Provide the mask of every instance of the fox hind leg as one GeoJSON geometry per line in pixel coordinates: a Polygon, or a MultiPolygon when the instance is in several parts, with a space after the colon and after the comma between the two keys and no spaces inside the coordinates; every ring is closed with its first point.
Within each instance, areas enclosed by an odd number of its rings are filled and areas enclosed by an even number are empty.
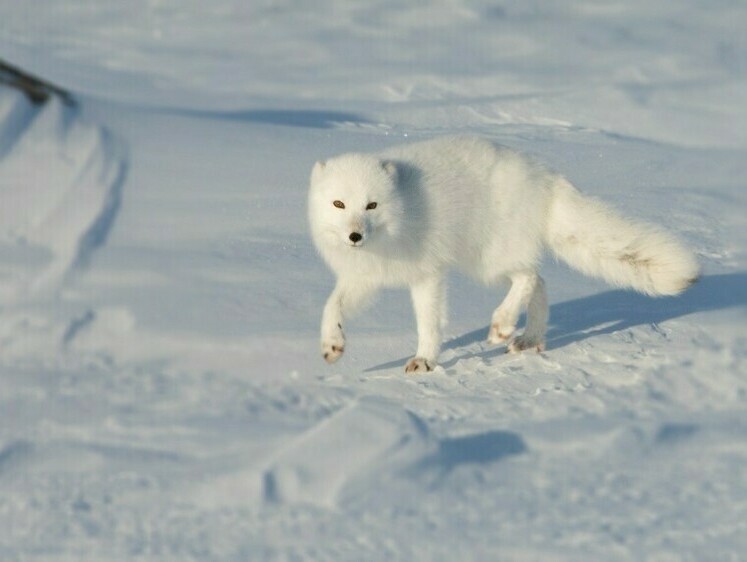
{"type": "Polygon", "coordinates": [[[527,306],[527,318],[526,327],[523,333],[510,342],[507,352],[514,353],[529,349],[536,349],[537,352],[545,350],[545,337],[549,315],[549,311],[545,285],[543,279],[537,275],[536,281],[527,306]]]}
{"type": "Polygon", "coordinates": [[[543,349],[548,317],[548,308],[544,282],[541,277],[534,272],[525,270],[509,275],[511,282],[511,287],[503,302],[496,308],[492,316],[490,330],[488,334],[488,342],[495,344],[505,343],[510,339],[515,331],[521,313],[526,309],[527,313],[527,324],[524,333],[513,340],[509,346],[509,351],[515,352],[531,348],[543,349]]]}
{"type": "Polygon", "coordinates": [[[498,344],[508,341],[515,331],[521,312],[527,307],[537,282],[538,277],[533,271],[521,271],[509,275],[511,285],[508,293],[503,301],[493,312],[488,339],[489,343],[498,344]]]}

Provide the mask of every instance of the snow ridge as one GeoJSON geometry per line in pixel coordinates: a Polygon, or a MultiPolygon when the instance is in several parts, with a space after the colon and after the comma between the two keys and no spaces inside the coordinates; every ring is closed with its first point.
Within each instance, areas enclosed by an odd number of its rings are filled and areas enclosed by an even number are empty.
{"type": "Polygon", "coordinates": [[[125,169],[124,149],[108,131],[83,120],[75,108],[67,105],[56,95],[40,106],[31,104],[21,92],[3,86],[0,90],[0,253],[10,258],[2,261],[0,272],[0,303],[9,305],[54,295],[70,272],[87,262],[92,252],[102,243],[116,216],[125,169]]]}

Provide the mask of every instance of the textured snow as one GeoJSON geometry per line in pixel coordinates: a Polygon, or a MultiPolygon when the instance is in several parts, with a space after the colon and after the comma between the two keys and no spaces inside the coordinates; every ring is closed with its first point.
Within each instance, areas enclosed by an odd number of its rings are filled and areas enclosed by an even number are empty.
{"type": "Polygon", "coordinates": [[[747,552],[747,273],[745,203],[747,168],[747,6],[738,2],[533,2],[318,2],[157,0],[0,2],[1,57],[70,91],[79,103],[31,105],[19,91],[0,85],[0,560],[521,560],[741,560],[747,552]],[[652,299],[611,288],[548,260],[543,269],[552,305],[547,352],[510,355],[484,342],[491,312],[503,295],[455,275],[450,281],[450,325],[439,368],[427,375],[405,376],[403,366],[416,347],[414,322],[406,293],[388,291],[347,327],[346,355],[331,368],[319,357],[318,322],[333,279],[315,253],[306,229],[306,188],[314,160],[345,151],[371,150],[435,135],[473,132],[534,154],[567,175],[582,190],[676,233],[695,249],[705,268],[701,282],[679,298],[652,299]]]}

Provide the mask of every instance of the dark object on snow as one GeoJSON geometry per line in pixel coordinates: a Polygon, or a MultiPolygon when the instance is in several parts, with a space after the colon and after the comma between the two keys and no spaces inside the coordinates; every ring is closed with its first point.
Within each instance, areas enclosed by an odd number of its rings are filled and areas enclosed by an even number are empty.
{"type": "Polygon", "coordinates": [[[52,96],[57,96],[67,105],[75,105],[75,101],[68,92],[50,83],[35,77],[11,65],[0,59],[0,84],[5,84],[18,89],[25,93],[32,103],[39,105],[44,104],[52,96]]]}

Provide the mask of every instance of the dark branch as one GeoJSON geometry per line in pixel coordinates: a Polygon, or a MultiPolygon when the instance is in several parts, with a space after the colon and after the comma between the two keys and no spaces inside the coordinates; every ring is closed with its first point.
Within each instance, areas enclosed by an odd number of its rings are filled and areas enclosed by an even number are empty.
{"type": "Polygon", "coordinates": [[[41,105],[47,101],[52,96],[58,96],[66,105],[76,105],[73,97],[66,91],[50,83],[31,75],[16,67],[11,65],[0,58],[0,84],[5,84],[20,90],[35,104],[41,105]]]}

